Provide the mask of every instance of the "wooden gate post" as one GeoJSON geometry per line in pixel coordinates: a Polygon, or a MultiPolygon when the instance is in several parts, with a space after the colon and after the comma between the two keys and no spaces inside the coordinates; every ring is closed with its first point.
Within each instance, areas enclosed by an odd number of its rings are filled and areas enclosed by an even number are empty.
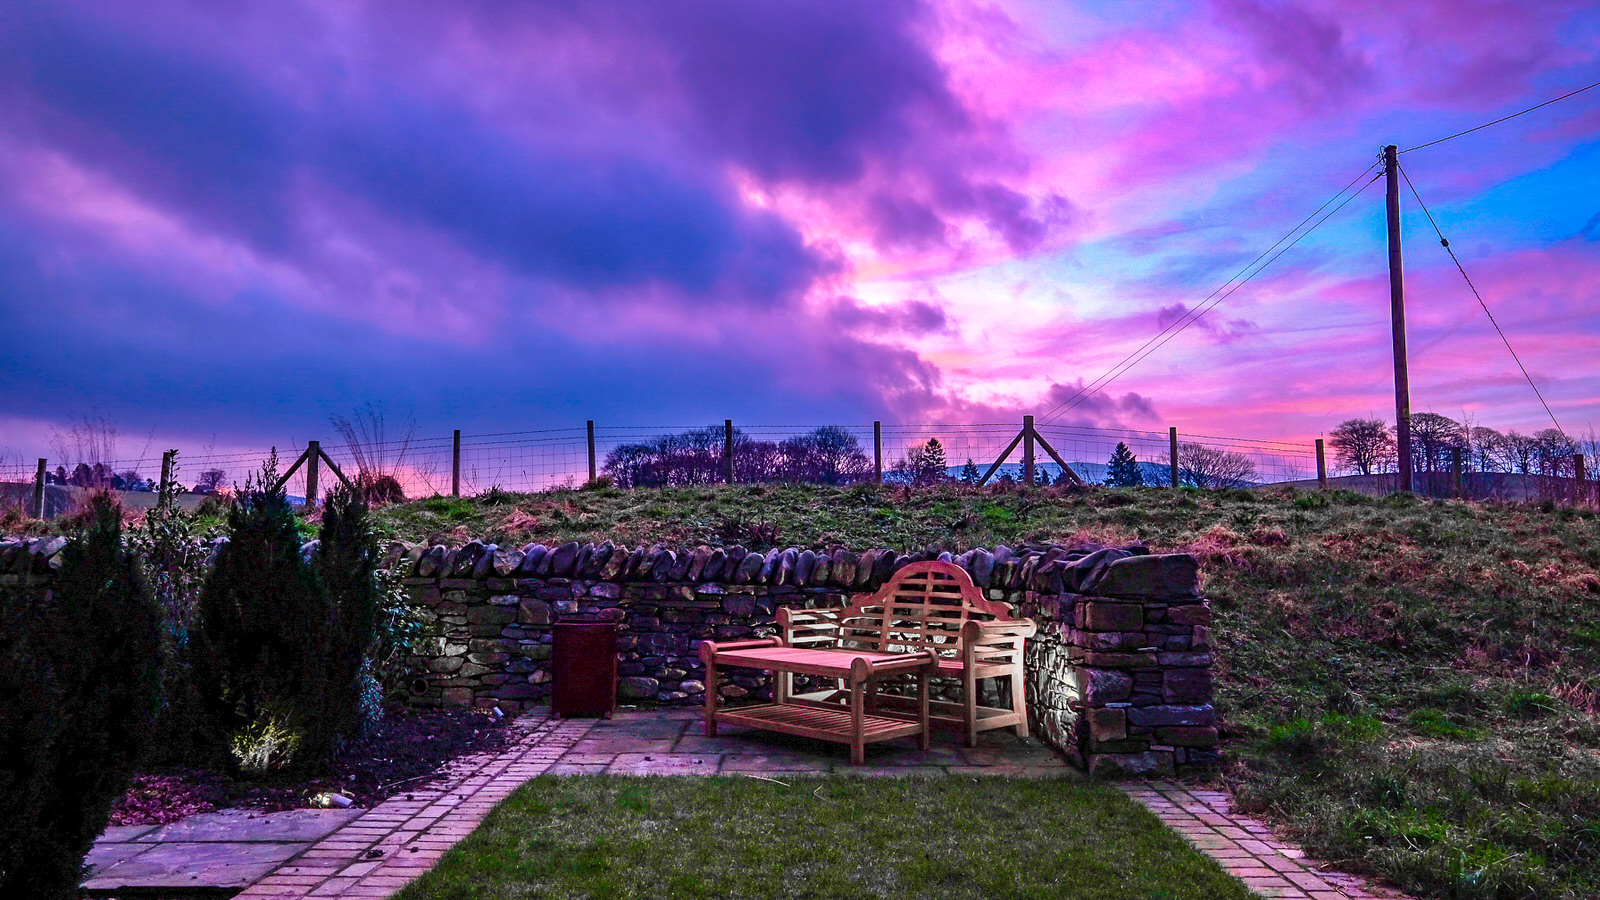
{"type": "Polygon", "coordinates": [[[587,420],[587,427],[588,474],[590,483],[596,481],[597,475],[595,437],[595,424],[593,420],[587,420]]]}
{"type": "Polygon", "coordinates": [[[875,420],[873,424],[874,442],[874,484],[881,484],[883,480],[881,421],[875,420]]]}
{"type": "Polygon", "coordinates": [[[308,448],[306,452],[307,467],[305,508],[308,510],[313,509],[317,506],[320,456],[321,454],[319,441],[308,441],[308,448]]]}
{"type": "Polygon", "coordinates": [[[1169,429],[1170,456],[1169,460],[1170,468],[1170,486],[1176,489],[1179,485],[1179,469],[1178,454],[1179,450],[1178,429],[1174,426],[1169,429]]]}
{"type": "Polygon", "coordinates": [[[1319,438],[1315,440],[1315,451],[1319,489],[1325,491],[1329,488],[1325,452],[1325,446],[1324,439],[1319,438]]]}
{"type": "Polygon", "coordinates": [[[461,439],[461,431],[457,428],[453,433],[452,468],[452,497],[460,497],[461,439]]]}
{"type": "Polygon", "coordinates": [[[1034,416],[1025,414],[1023,425],[1023,483],[1030,486],[1035,483],[1034,446],[1034,416]]]}
{"type": "Polygon", "coordinates": [[[45,485],[47,465],[47,458],[38,458],[33,490],[33,509],[35,518],[42,520],[45,518],[45,485]]]}

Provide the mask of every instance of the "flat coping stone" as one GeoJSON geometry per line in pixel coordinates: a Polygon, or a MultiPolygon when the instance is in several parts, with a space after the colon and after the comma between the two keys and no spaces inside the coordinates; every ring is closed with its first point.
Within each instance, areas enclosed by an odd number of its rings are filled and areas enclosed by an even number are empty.
{"type": "Polygon", "coordinates": [[[226,809],[192,816],[140,835],[136,840],[141,843],[200,842],[251,843],[258,842],[316,842],[363,813],[365,809],[298,809],[267,813],[256,810],[238,809],[226,809]]]}
{"type": "Polygon", "coordinates": [[[96,839],[96,843],[115,843],[132,841],[160,826],[152,824],[138,825],[109,826],[101,836],[96,839]]]}
{"type": "Polygon", "coordinates": [[[311,846],[311,842],[194,842],[173,841],[150,845],[142,852],[99,871],[82,886],[90,892],[104,892],[134,889],[211,889],[216,890],[241,889],[253,883],[311,846]]]}

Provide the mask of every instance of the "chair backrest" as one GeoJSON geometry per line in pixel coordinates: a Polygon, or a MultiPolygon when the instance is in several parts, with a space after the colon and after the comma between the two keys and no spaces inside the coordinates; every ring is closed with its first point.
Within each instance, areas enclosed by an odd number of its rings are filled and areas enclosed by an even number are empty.
{"type": "Polygon", "coordinates": [[[942,655],[958,654],[962,625],[971,619],[1010,618],[1015,615],[1007,604],[988,600],[964,569],[951,563],[930,561],[911,564],[897,571],[877,592],[855,596],[851,605],[832,614],[837,628],[810,623],[796,630],[791,640],[799,646],[814,640],[837,638],[839,647],[899,653],[931,649],[942,655]]]}

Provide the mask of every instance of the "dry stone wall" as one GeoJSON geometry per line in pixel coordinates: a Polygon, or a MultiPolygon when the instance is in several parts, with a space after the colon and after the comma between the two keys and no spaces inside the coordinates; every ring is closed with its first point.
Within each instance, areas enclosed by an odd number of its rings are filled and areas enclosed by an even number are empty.
{"type": "MultiPolygon", "coordinates": [[[[414,702],[426,705],[499,706],[510,711],[547,702],[551,691],[552,624],[563,617],[590,616],[618,624],[619,695],[626,703],[697,704],[710,688],[731,701],[770,698],[770,679],[755,671],[734,669],[716,686],[706,686],[697,647],[702,642],[774,635],[778,606],[821,608],[845,605],[853,595],[874,590],[905,564],[926,559],[950,560],[968,571],[991,599],[1009,603],[1041,626],[1026,650],[1027,699],[1035,732],[1094,774],[1170,774],[1218,762],[1216,713],[1212,705],[1210,609],[1200,590],[1197,563],[1188,555],[1150,555],[1145,548],[1047,547],[976,549],[961,553],[785,549],[751,552],[742,548],[630,549],[610,544],[508,547],[472,542],[458,548],[391,545],[389,558],[436,632],[428,651],[415,659],[414,702]]],[[[65,538],[0,541],[0,586],[47,587],[59,566],[65,538]]]]}
{"type": "Polygon", "coordinates": [[[551,691],[552,624],[563,617],[584,616],[617,623],[619,695],[623,702],[677,705],[699,704],[709,688],[731,701],[771,698],[770,679],[761,673],[734,669],[716,686],[705,685],[700,642],[776,635],[775,612],[779,606],[821,608],[844,606],[852,595],[876,589],[904,564],[938,558],[964,567],[993,600],[1005,601],[1040,623],[1040,635],[1027,647],[1028,701],[1036,732],[1094,773],[1170,773],[1217,762],[1215,713],[1211,703],[1209,608],[1199,592],[1197,564],[1188,555],[1149,555],[1145,548],[1047,547],[976,549],[962,553],[783,549],[619,547],[611,544],[505,547],[473,542],[459,548],[394,545],[390,558],[438,631],[429,652],[417,659],[416,703],[512,708],[547,702],[551,691]]]}

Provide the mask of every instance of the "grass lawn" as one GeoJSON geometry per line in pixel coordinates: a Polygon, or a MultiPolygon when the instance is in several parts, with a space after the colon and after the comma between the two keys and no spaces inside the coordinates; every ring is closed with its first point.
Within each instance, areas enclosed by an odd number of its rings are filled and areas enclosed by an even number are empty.
{"type": "Polygon", "coordinates": [[[799,778],[785,785],[749,778],[542,777],[529,782],[494,810],[479,829],[445,856],[441,864],[398,894],[399,900],[459,898],[908,898],[1072,898],[1078,900],[1250,899],[1248,890],[1161,825],[1155,817],[1111,787],[1081,780],[799,778]]]}

